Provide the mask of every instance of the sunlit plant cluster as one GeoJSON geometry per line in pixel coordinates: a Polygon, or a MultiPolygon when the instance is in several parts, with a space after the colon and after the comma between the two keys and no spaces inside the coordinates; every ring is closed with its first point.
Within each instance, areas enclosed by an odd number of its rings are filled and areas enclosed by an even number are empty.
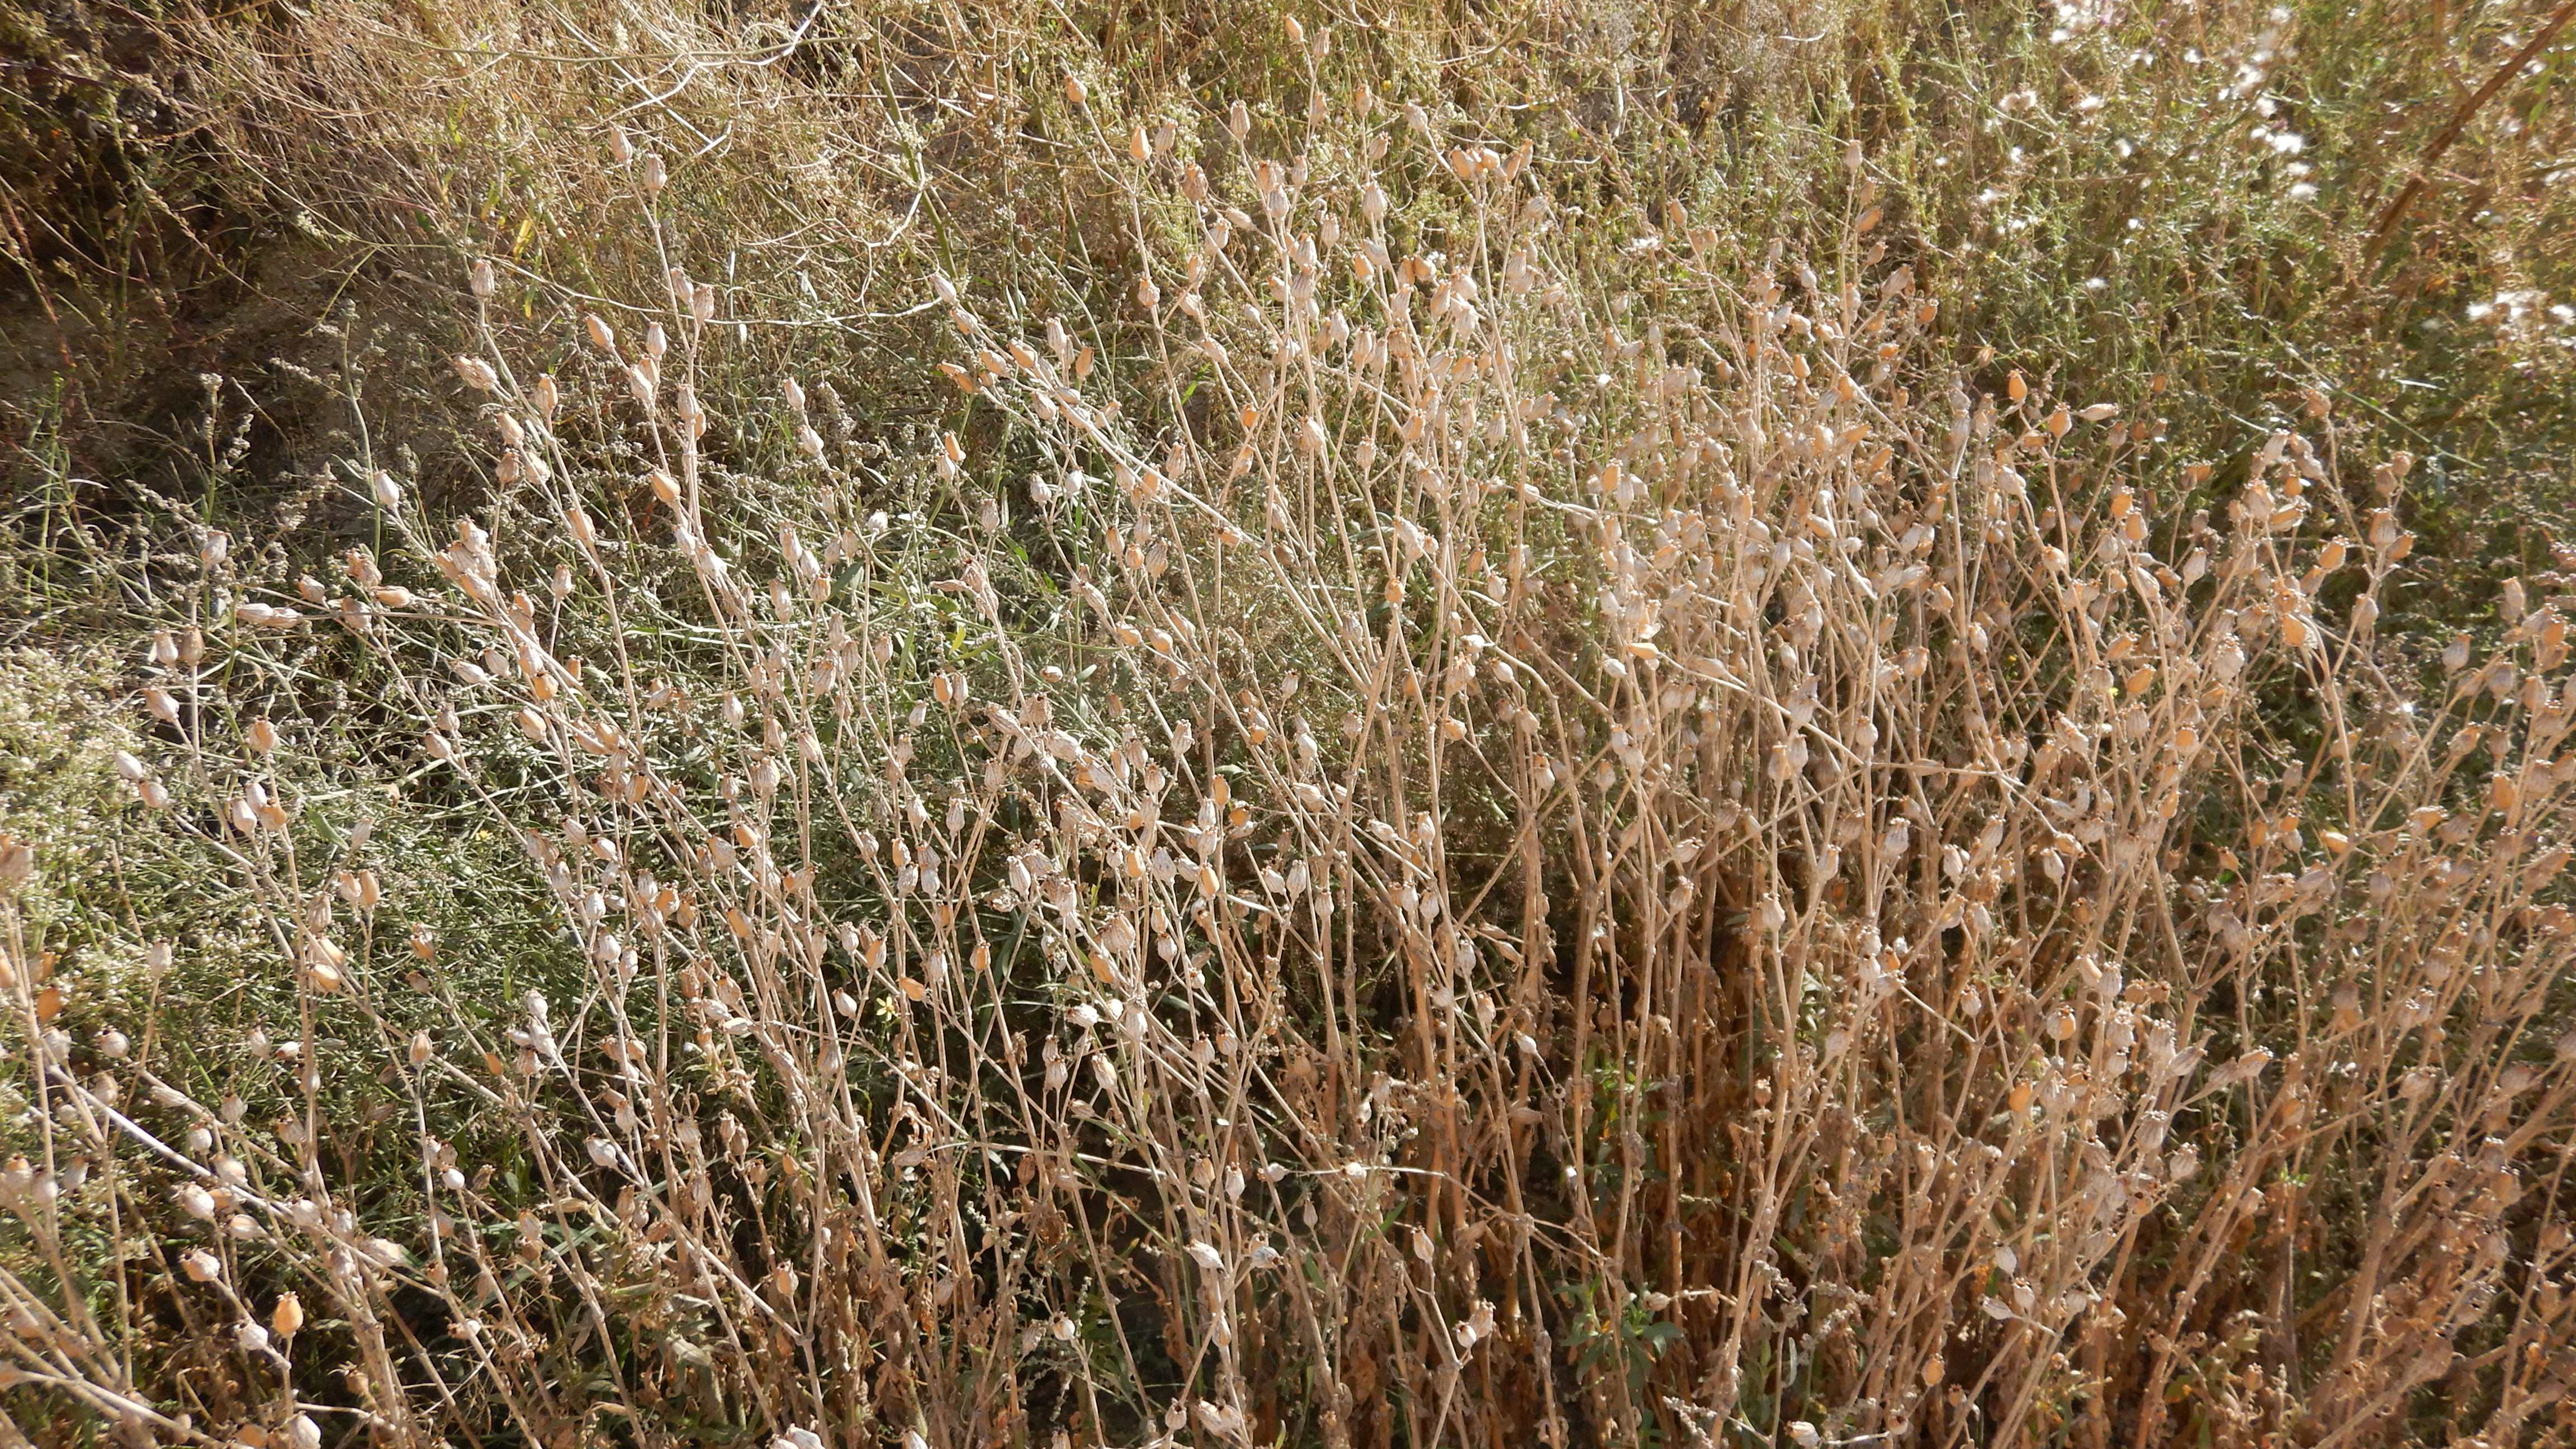
{"type": "MultiPolygon", "coordinates": [[[[1332,32],[1290,22],[1280,57],[1314,82],[1303,118],[1125,113],[1105,82],[1064,78],[1069,173],[1116,203],[1130,257],[1117,312],[1083,316],[962,273],[924,277],[947,412],[904,457],[863,457],[828,378],[734,395],[725,265],[663,230],[673,165],[611,126],[603,159],[669,267],[655,294],[594,306],[488,258],[463,274],[481,326],[451,371],[477,412],[484,506],[436,506],[360,433],[344,479],[382,541],[275,578],[213,531],[156,565],[139,634],[125,830],[217,864],[266,950],[247,1041],[194,1041],[179,998],[132,1019],[64,978],[38,922],[0,897],[8,1162],[0,1177],[0,1389],[66,1400],[136,1442],[858,1445],[1908,1443],[2399,1442],[2435,1393],[2495,1445],[2555,1432],[2576,1338],[2563,1170],[2576,1093],[2568,1008],[2566,621],[2513,588],[2493,648],[2464,636],[2422,675],[2382,645],[2383,600],[2410,555],[2407,457],[2352,458],[2325,396],[2222,474],[2164,446],[2159,396],[2072,397],[1997,360],[1991,383],[1930,343],[1943,304],[1887,246],[1872,153],[1847,146],[1833,235],[1742,260],[1681,206],[1611,249],[1571,226],[1558,163],[1399,94],[1326,84],[1332,32]],[[531,945],[428,925],[438,882],[377,835],[416,810],[515,862],[480,890],[541,924],[531,945]],[[304,757],[318,671],[364,680],[369,762],[304,757]]],[[[192,945],[137,942],[158,980],[192,945]]],[[[45,866],[13,841],[7,890],[45,866]]]]}

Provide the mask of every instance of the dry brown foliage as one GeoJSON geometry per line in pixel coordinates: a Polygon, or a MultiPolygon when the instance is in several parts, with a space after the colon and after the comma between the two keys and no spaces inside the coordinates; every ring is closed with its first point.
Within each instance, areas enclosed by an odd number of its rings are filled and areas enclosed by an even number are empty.
{"type": "MultiPolygon", "coordinates": [[[[453,361],[491,471],[478,510],[437,509],[357,440],[385,542],[297,585],[260,575],[218,534],[152,577],[146,746],[119,762],[163,848],[211,854],[244,891],[286,1016],[213,1077],[166,1070],[183,1005],[70,1033],[44,938],[1,900],[15,1159],[0,1182],[0,1384],[78,1404],[137,1438],[250,1443],[1329,1444],[2400,1443],[2443,1421],[2490,1444],[2555,1442],[2571,1376],[2569,918],[2567,623],[2519,599],[2494,651],[2459,645],[2430,685],[2381,644],[2382,594],[2406,567],[2408,458],[2352,459],[2322,398],[2199,513],[2160,452],[2154,399],[2065,396],[2018,373],[1988,394],[1923,345],[1939,307],[1878,244],[1869,157],[1852,148],[1840,235],[1742,264],[1684,214],[1605,257],[1568,225],[1549,159],[1461,135],[1413,96],[1326,89],[1285,126],[1213,97],[1198,114],[1136,117],[1069,77],[1066,174],[1122,227],[1124,311],[1084,320],[997,282],[934,277],[917,297],[945,340],[914,365],[953,425],[911,451],[859,436],[815,376],[750,395],[721,255],[662,222],[669,157],[623,140],[582,160],[655,267],[585,288],[478,263],[476,341],[453,361]],[[315,805],[400,774],[368,819],[432,806],[520,862],[481,890],[551,922],[508,997],[472,995],[481,940],[419,925],[429,882],[315,805]],[[298,681],[318,670],[381,681],[373,762],[299,761],[298,681]]],[[[1285,65],[1321,65],[1321,26],[1281,41],[1285,65]]]]}

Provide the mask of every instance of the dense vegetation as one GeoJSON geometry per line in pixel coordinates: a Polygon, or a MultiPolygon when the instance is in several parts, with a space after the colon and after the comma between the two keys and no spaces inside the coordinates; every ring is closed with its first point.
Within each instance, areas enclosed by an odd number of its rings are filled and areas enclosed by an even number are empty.
{"type": "Polygon", "coordinates": [[[2576,441],[2575,3],[1980,5],[1948,0],[1242,6],[430,0],[197,7],[0,1],[0,1443],[913,1444],[2560,1444],[2576,1433],[2576,1051],[2566,522],[2576,441]]]}

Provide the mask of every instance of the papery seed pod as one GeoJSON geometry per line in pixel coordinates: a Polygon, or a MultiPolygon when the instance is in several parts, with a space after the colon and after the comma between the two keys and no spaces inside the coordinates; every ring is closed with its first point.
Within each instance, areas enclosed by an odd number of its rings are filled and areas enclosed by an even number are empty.
{"type": "Polygon", "coordinates": [[[488,300],[494,294],[495,288],[494,270],[489,259],[479,258],[469,268],[469,287],[472,295],[479,300],[488,300]]]}
{"type": "Polygon", "coordinates": [[[668,173],[664,159],[657,153],[644,156],[640,181],[647,196],[656,196],[667,185],[668,173]]]}
{"type": "Polygon", "coordinates": [[[499,384],[498,375],[490,363],[478,358],[459,356],[452,360],[454,369],[462,381],[469,387],[477,391],[486,392],[496,391],[499,384]]]}
{"type": "Polygon", "coordinates": [[[373,870],[362,868],[354,871],[341,871],[336,878],[335,887],[345,901],[364,910],[371,910],[380,904],[382,896],[380,884],[373,870]]]}
{"type": "Polygon", "coordinates": [[[1087,103],[1087,87],[1080,77],[1068,74],[1064,81],[1063,92],[1066,102],[1079,108],[1087,103]]]}
{"type": "Polygon", "coordinates": [[[380,508],[390,511],[400,507],[402,496],[400,486],[389,472],[378,470],[373,475],[370,483],[372,498],[380,508]]]}
{"type": "Polygon", "coordinates": [[[615,350],[615,332],[611,325],[596,313],[585,315],[585,326],[591,344],[600,351],[613,354],[615,350]]]}

